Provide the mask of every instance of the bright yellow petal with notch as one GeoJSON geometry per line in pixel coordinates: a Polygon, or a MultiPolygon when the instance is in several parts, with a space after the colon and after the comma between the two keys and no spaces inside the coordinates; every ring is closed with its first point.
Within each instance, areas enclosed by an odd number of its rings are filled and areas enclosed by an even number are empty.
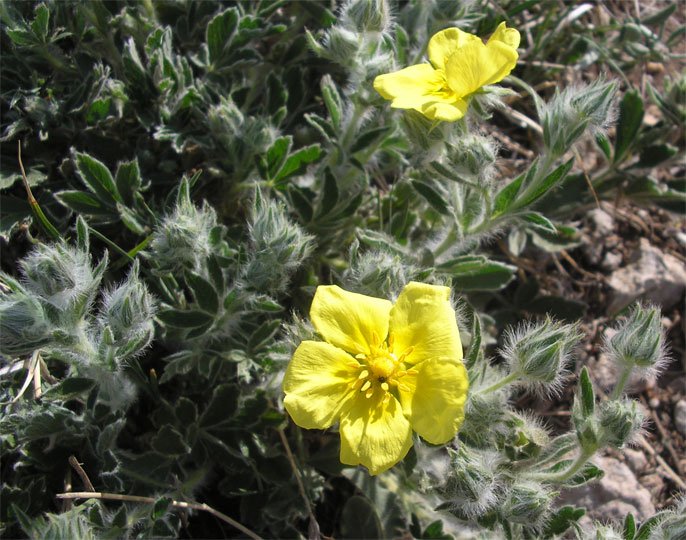
{"type": "Polygon", "coordinates": [[[284,404],[288,412],[298,426],[308,429],[326,429],[339,420],[341,413],[350,408],[357,394],[352,388],[359,370],[348,364],[356,362],[350,355],[328,343],[311,341],[304,341],[297,348],[285,372],[282,387],[285,394],[284,404]]]}
{"type": "Polygon", "coordinates": [[[352,354],[369,353],[375,332],[382,342],[387,336],[389,320],[389,314],[392,304],[388,300],[376,298],[343,290],[337,286],[318,286],[310,309],[310,318],[317,332],[329,343],[352,354]]]}
{"type": "Polygon", "coordinates": [[[463,410],[469,383],[466,369],[461,362],[447,358],[431,358],[412,367],[417,373],[403,376],[400,381],[409,391],[399,390],[400,398],[405,416],[409,419],[413,429],[430,444],[445,444],[454,438],[464,418],[463,410]]]}
{"type": "Polygon", "coordinates": [[[499,41],[490,41],[487,47],[481,41],[467,44],[456,53],[449,57],[446,66],[446,76],[449,87],[459,96],[465,97],[473,93],[486,84],[494,84],[507,76],[516,65],[517,55],[516,50],[499,41]]]}
{"type": "Polygon", "coordinates": [[[495,31],[488,40],[487,45],[495,41],[499,41],[514,49],[518,49],[520,42],[520,34],[515,28],[507,28],[505,22],[501,22],[495,31]]]}
{"type": "Polygon", "coordinates": [[[434,92],[440,91],[444,83],[443,77],[428,64],[418,64],[390,73],[377,76],[374,81],[374,87],[385,99],[394,100],[393,106],[400,108],[413,108],[417,106],[412,100],[422,96],[429,95],[434,92]],[[410,104],[402,105],[394,104],[399,100],[404,103],[411,99],[410,104]]]}
{"type": "Polygon", "coordinates": [[[412,430],[409,422],[403,414],[401,404],[393,396],[384,406],[382,393],[378,390],[369,400],[361,394],[352,407],[342,415],[340,424],[341,448],[340,461],[348,465],[364,465],[369,471],[369,475],[376,475],[388,469],[404,458],[412,445],[412,430]]]}
{"type": "Polygon", "coordinates": [[[454,311],[450,303],[450,287],[411,282],[403,289],[390,313],[390,330],[394,335],[394,351],[397,357],[412,346],[413,350],[407,357],[405,361],[412,364],[435,357],[451,358],[455,360],[461,360],[463,355],[462,348],[454,311]]]}
{"type": "Polygon", "coordinates": [[[436,34],[430,39],[427,50],[430,61],[436,69],[445,69],[446,65],[447,59],[459,49],[465,45],[472,42],[477,42],[481,43],[481,39],[475,35],[467,33],[457,28],[448,28],[436,34]]]}

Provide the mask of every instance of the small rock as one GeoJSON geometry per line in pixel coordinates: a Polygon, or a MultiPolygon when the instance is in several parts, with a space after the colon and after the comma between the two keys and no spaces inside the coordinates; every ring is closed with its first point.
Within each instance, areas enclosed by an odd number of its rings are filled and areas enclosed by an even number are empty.
{"type": "Polygon", "coordinates": [[[660,399],[657,397],[653,397],[649,400],[649,404],[652,409],[658,409],[660,406],[660,399]]]}
{"type": "Polygon", "coordinates": [[[602,242],[598,241],[598,239],[582,233],[580,239],[581,242],[580,246],[583,254],[586,260],[589,264],[594,266],[599,264],[603,256],[604,247],[602,242]]]}
{"type": "Polygon", "coordinates": [[[630,448],[625,448],[622,452],[626,460],[628,465],[633,472],[638,475],[642,474],[647,468],[648,464],[647,458],[643,452],[639,450],[635,450],[630,448]]]}
{"type": "Polygon", "coordinates": [[[596,208],[588,212],[587,216],[596,236],[606,236],[613,232],[615,225],[614,219],[610,214],[599,208],[596,208]]]}
{"type": "Polygon", "coordinates": [[[615,363],[608,354],[604,352],[600,352],[598,356],[595,364],[592,369],[593,381],[596,384],[606,393],[613,389],[616,385],[618,381],[618,375],[615,363]]]}
{"type": "Polygon", "coordinates": [[[631,511],[635,518],[641,521],[655,514],[655,508],[651,500],[651,493],[639,483],[634,474],[628,466],[614,458],[606,457],[600,457],[593,460],[606,473],[600,481],[591,482],[577,488],[563,489],[557,502],[561,506],[568,504],[586,508],[587,514],[591,519],[603,521],[612,520],[623,520],[627,512],[631,511]],[[623,513],[619,516],[615,513],[619,511],[623,513]]]}
{"type": "Polygon", "coordinates": [[[686,400],[681,399],[675,404],[674,411],[674,421],[677,431],[686,437],[686,400]]]}
{"type": "Polygon", "coordinates": [[[607,252],[604,257],[600,265],[603,270],[609,271],[616,270],[621,264],[623,258],[621,254],[613,252],[607,252]]]}
{"type": "Polygon", "coordinates": [[[630,264],[613,272],[609,277],[607,282],[611,290],[611,300],[608,311],[611,316],[633,301],[639,296],[644,295],[649,300],[661,305],[665,309],[670,308],[680,300],[686,288],[686,266],[679,259],[652,246],[647,239],[641,238],[639,247],[632,257],[630,264]]]}
{"type": "Polygon", "coordinates": [[[679,243],[684,247],[686,247],[686,233],[682,232],[677,232],[674,236],[679,243]]]}
{"type": "Polygon", "coordinates": [[[640,481],[642,486],[646,489],[652,494],[655,499],[660,499],[660,495],[664,489],[664,481],[661,475],[653,473],[648,475],[642,476],[640,481]]]}

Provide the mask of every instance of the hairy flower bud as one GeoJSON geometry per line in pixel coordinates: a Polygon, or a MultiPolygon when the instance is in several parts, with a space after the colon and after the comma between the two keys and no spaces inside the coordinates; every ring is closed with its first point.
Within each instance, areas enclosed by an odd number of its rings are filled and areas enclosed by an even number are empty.
{"type": "Polygon", "coordinates": [[[555,394],[559,392],[572,349],[581,338],[576,325],[562,324],[547,318],[543,323],[524,323],[514,330],[508,330],[505,336],[505,342],[501,354],[509,366],[511,373],[518,373],[523,383],[532,389],[544,393],[555,394]]]}
{"type": "Polygon", "coordinates": [[[622,371],[631,370],[646,378],[654,375],[661,371],[666,361],[665,340],[662,328],[659,308],[652,306],[644,306],[636,303],[629,316],[621,322],[615,334],[604,343],[605,352],[619,365],[622,371]]]}
{"type": "Polygon", "coordinates": [[[637,409],[635,400],[623,400],[617,401],[611,400],[601,404],[596,413],[597,418],[600,446],[612,446],[616,448],[622,448],[625,444],[630,443],[634,440],[640,431],[644,421],[645,415],[637,409]]]}
{"type": "Polygon", "coordinates": [[[253,247],[251,259],[245,268],[243,277],[249,286],[255,290],[271,294],[281,293],[287,287],[289,278],[309,254],[312,248],[312,237],[304,232],[300,227],[289,219],[283,206],[273,201],[264,201],[260,193],[256,192],[252,217],[249,227],[250,240],[253,247]]]}
{"type": "Polygon", "coordinates": [[[497,157],[496,149],[493,143],[489,138],[478,135],[468,135],[457,138],[447,149],[449,162],[458,174],[474,177],[482,181],[487,181],[491,173],[497,157]]]}
{"type": "Polygon", "coordinates": [[[448,449],[450,456],[450,465],[445,483],[439,490],[453,512],[457,515],[467,519],[472,519],[484,515],[498,503],[501,490],[501,482],[500,475],[497,470],[499,463],[499,456],[494,451],[480,451],[469,448],[463,444],[458,451],[448,449]]]}
{"type": "Polygon", "coordinates": [[[47,321],[42,306],[38,300],[20,290],[10,294],[1,294],[0,300],[0,352],[9,356],[19,356],[27,354],[51,342],[50,327],[47,321]]]}
{"type": "Polygon", "coordinates": [[[101,274],[94,274],[88,253],[59,243],[52,245],[38,245],[20,264],[24,278],[26,289],[44,301],[48,317],[57,324],[65,318],[80,318],[92,301],[99,285],[101,274]]]}
{"type": "Polygon", "coordinates": [[[543,484],[528,480],[515,483],[508,491],[507,497],[502,506],[502,511],[506,519],[515,523],[519,523],[533,529],[540,529],[544,524],[549,512],[555,494],[546,489],[543,484]]]}
{"type": "Polygon", "coordinates": [[[144,283],[138,277],[138,265],[136,260],[126,280],[112,291],[105,293],[99,317],[100,326],[102,330],[102,345],[117,348],[116,356],[118,361],[139,353],[149,345],[154,333],[153,317],[155,308],[153,299],[144,283]]]}
{"type": "Polygon", "coordinates": [[[347,17],[357,30],[361,32],[383,32],[388,30],[390,24],[389,7],[386,0],[352,0],[345,5],[342,9],[341,17],[347,17]]]}
{"type": "Polygon", "coordinates": [[[157,272],[163,275],[188,268],[195,269],[197,265],[203,263],[212,250],[212,231],[217,225],[216,213],[212,207],[208,205],[198,208],[188,200],[183,199],[177,205],[172,215],[166,217],[155,231],[151,246],[153,257],[159,266],[157,272]]]}
{"type": "Polygon", "coordinates": [[[544,143],[547,150],[556,158],[561,156],[588,130],[593,134],[600,132],[608,126],[614,120],[614,98],[619,85],[614,81],[610,82],[597,81],[583,87],[571,87],[556,93],[550,102],[539,112],[542,122],[544,143]]]}

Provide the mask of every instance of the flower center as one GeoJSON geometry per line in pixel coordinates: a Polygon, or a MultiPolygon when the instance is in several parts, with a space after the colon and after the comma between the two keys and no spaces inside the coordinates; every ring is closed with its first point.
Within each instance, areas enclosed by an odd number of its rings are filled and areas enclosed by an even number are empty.
{"type": "Polygon", "coordinates": [[[412,352],[412,347],[408,348],[399,358],[393,352],[394,335],[390,333],[387,341],[382,342],[374,331],[372,338],[371,350],[369,354],[365,353],[363,347],[357,345],[357,349],[361,352],[355,356],[362,364],[354,363],[356,367],[360,367],[361,371],[352,386],[354,390],[359,390],[368,400],[377,391],[383,392],[383,400],[384,404],[391,400],[391,387],[396,387],[404,391],[410,391],[409,387],[398,381],[407,374],[417,374],[415,370],[406,370],[403,362],[406,356],[412,352]]]}

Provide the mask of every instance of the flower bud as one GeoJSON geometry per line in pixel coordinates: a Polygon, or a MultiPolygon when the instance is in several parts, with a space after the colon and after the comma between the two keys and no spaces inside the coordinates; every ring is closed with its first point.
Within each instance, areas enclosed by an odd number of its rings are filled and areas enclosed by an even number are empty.
{"type": "Polygon", "coordinates": [[[155,310],[154,301],[143,282],[138,279],[138,265],[136,260],[126,281],[112,291],[105,293],[103,303],[98,317],[102,331],[102,344],[111,347],[117,348],[116,359],[120,361],[125,358],[139,353],[149,345],[154,333],[153,315],[155,310]]]}
{"type": "Polygon", "coordinates": [[[101,274],[94,275],[89,256],[86,252],[59,243],[52,245],[40,245],[19,263],[23,273],[26,289],[40,297],[47,304],[48,310],[47,315],[57,323],[65,317],[80,318],[93,299],[100,281],[101,274]]]}
{"type": "Polygon", "coordinates": [[[669,540],[686,538],[686,497],[683,493],[677,497],[677,503],[675,507],[662,513],[657,524],[651,531],[649,540],[669,540]]]}
{"type": "Polygon", "coordinates": [[[581,530],[581,540],[624,540],[624,535],[620,532],[612,525],[603,525],[596,522],[591,530],[581,530]]]}
{"type": "Polygon", "coordinates": [[[9,356],[19,356],[31,353],[35,350],[46,345],[52,341],[50,334],[50,326],[47,321],[42,307],[38,300],[20,291],[15,291],[14,294],[0,296],[0,342],[0,352],[9,356]]]}
{"type": "Polygon", "coordinates": [[[510,521],[524,525],[529,528],[534,529],[539,529],[544,525],[545,520],[549,513],[554,494],[548,490],[540,483],[528,480],[515,483],[509,490],[505,501],[502,506],[502,511],[505,518],[510,521]]]}
{"type": "Polygon", "coordinates": [[[499,457],[497,453],[492,451],[480,451],[469,448],[463,444],[458,451],[448,449],[451,457],[448,475],[445,483],[439,490],[442,496],[456,515],[469,519],[476,518],[485,514],[498,503],[501,490],[501,484],[500,475],[498,471],[499,457]]]}
{"type": "Polygon", "coordinates": [[[212,250],[212,231],[217,225],[216,213],[210,205],[204,205],[199,209],[189,200],[183,199],[177,205],[172,215],[165,218],[158,227],[151,243],[152,258],[157,262],[158,266],[156,272],[162,275],[169,273],[175,273],[186,268],[195,269],[198,265],[203,263],[212,250]]]}
{"type": "Polygon", "coordinates": [[[353,0],[344,7],[341,14],[342,17],[347,17],[355,28],[360,32],[383,32],[387,31],[390,24],[389,7],[386,0],[353,0]]]}
{"type": "Polygon", "coordinates": [[[640,431],[644,421],[645,415],[637,409],[635,400],[625,400],[613,401],[605,401],[598,409],[596,413],[598,426],[599,440],[600,447],[608,446],[612,446],[616,448],[622,448],[625,444],[630,443],[634,440],[640,431]]]}
{"type": "Polygon", "coordinates": [[[547,318],[543,323],[524,323],[515,330],[508,330],[505,336],[505,342],[501,354],[509,366],[511,373],[519,373],[522,382],[534,390],[551,394],[555,394],[559,392],[572,349],[581,338],[576,325],[562,324],[547,318]]]}
{"type": "Polygon", "coordinates": [[[605,352],[619,365],[622,371],[629,370],[634,370],[643,377],[648,378],[660,372],[664,366],[666,361],[665,340],[662,328],[659,308],[652,306],[646,306],[635,304],[629,316],[621,322],[615,334],[604,343],[605,352]]]}
{"type": "Polygon", "coordinates": [[[475,177],[482,181],[487,180],[491,173],[497,157],[496,149],[492,141],[486,137],[478,135],[469,135],[459,137],[455,141],[448,145],[447,149],[449,162],[458,175],[463,175],[475,177]]]}
{"type": "Polygon", "coordinates": [[[396,297],[407,283],[415,278],[417,270],[407,259],[396,253],[391,253],[384,250],[373,250],[358,254],[359,242],[355,240],[349,254],[349,266],[342,276],[342,284],[348,290],[374,297],[387,298],[396,297]]]}
{"type": "Polygon", "coordinates": [[[325,48],[327,57],[345,66],[353,64],[357,54],[362,44],[362,40],[358,33],[346,29],[340,26],[334,26],[327,34],[327,39],[325,48]]]}
{"type": "Polygon", "coordinates": [[[588,129],[592,134],[602,131],[614,120],[614,99],[618,86],[615,81],[609,82],[597,81],[583,87],[570,87],[561,92],[556,92],[553,98],[540,112],[542,122],[544,143],[547,150],[556,158],[561,157],[582,135],[588,129]]]}
{"type": "Polygon", "coordinates": [[[249,236],[253,248],[251,259],[245,268],[243,278],[252,289],[269,294],[278,294],[287,288],[289,278],[309,254],[312,248],[312,237],[304,232],[300,227],[289,219],[283,206],[273,201],[264,201],[260,194],[256,191],[253,213],[249,226],[249,236]]]}

